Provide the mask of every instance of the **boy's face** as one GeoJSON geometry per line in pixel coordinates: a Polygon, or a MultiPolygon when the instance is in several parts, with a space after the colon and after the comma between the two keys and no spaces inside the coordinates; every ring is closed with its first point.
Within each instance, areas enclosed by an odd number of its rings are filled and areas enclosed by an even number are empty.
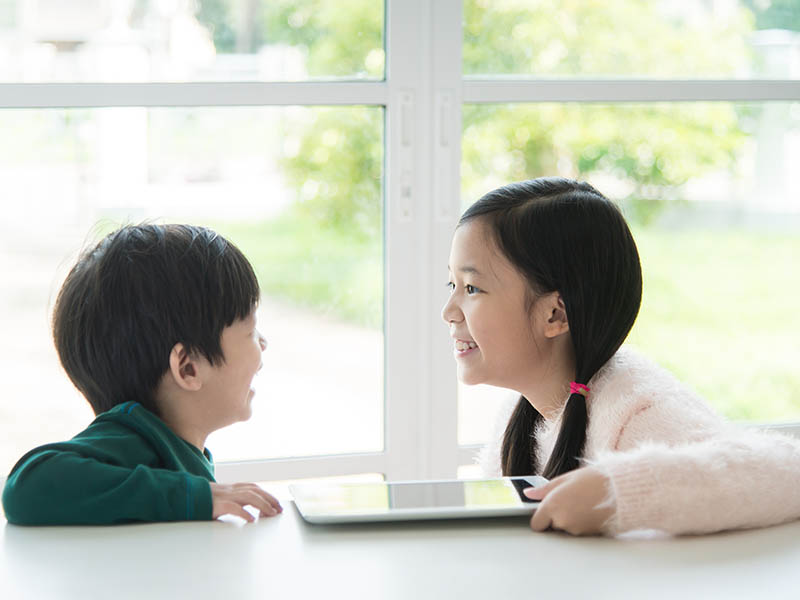
{"type": "Polygon", "coordinates": [[[261,354],[266,348],[267,343],[256,327],[255,309],[246,319],[237,321],[222,330],[221,345],[224,361],[209,369],[204,386],[209,401],[206,405],[213,428],[217,429],[233,423],[249,419],[251,415],[251,401],[255,392],[252,386],[253,378],[262,366],[261,354]]]}

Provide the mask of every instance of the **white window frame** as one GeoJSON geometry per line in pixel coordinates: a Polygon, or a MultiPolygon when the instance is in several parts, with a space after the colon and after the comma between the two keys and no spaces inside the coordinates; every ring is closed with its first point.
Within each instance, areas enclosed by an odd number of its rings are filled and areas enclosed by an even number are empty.
{"type": "MultiPolygon", "coordinates": [[[[476,446],[458,446],[457,387],[449,340],[438,313],[446,297],[444,282],[450,240],[460,209],[461,103],[725,101],[800,101],[800,80],[565,80],[525,78],[465,78],[462,74],[462,0],[386,0],[386,77],[385,81],[276,83],[85,83],[0,84],[0,108],[158,107],[320,105],[372,105],[385,107],[385,445],[384,452],[218,463],[217,470],[219,481],[253,480],[260,481],[378,472],[390,480],[455,476],[458,465],[471,463],[476,446]]],[[[798,433],[800,424],[787,426],[798,433]]]]}

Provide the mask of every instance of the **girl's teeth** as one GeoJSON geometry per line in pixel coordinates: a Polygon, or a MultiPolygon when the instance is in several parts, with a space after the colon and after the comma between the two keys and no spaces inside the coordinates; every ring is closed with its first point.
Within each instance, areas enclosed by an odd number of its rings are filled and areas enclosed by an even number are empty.
{"type": "Polygon", "coordinates": [[[456,350],[460,351],[464,351],[478,347],[474,342],[465,342],[458,340],[455,343],[456,350]]]}

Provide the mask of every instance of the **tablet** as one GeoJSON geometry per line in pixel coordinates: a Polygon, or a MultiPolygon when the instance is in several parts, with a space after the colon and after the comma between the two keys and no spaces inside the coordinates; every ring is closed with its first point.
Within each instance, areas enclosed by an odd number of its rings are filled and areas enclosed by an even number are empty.
{"type": "Polygon", "coordinates": [[[310,523],[334,523],[496,517],[531,514],[539,503],[522,495],[523,488],[542,486],[548,480],[538,476],[466,480],[441,480],[389,482],[313,483],[291,484],[289,488],[296,506],[303,518],[310,523]]]}

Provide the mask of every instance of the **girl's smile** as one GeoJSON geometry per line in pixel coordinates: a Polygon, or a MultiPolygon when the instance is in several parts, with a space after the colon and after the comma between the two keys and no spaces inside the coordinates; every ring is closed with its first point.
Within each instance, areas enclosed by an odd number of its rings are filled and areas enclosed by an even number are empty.
{"type": "Polygon", "coordinates": [[[458,358],[464,357],[477,350],[478,348],[474,341],[467,341],[460,339],[455,339],[454,344],[454,353],[457,359],[458,358]]]}

